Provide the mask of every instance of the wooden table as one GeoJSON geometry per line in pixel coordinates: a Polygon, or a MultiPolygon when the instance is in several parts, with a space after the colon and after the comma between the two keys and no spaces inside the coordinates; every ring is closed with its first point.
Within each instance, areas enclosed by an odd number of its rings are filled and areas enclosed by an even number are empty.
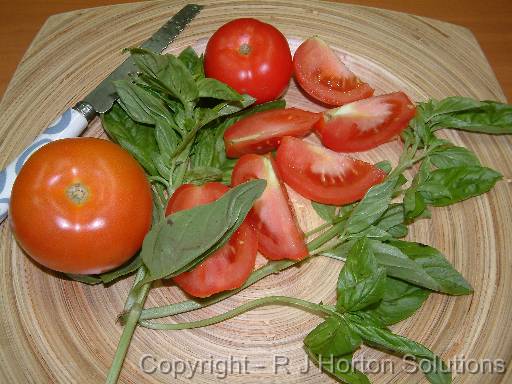
{"type": "MultiPolygon", "coordinates": [[[[486,54],[507,97],[512,100],[512,72],[509,67],[512,63],[512,0],[494,0],[490,1],[470,0],[440,0],[418,1],[388,0],[345,0],[344,2],[388,9],[405,12],[438,19],[465,26],[473,32],[486,54]]],[[[0,0],[0,96],[3,94],[17,66],[30,43],[46,19],[53,14],[79,9],[122,3],[136,2],[137,0],[21,0],[16,1],[0,0]]]]}

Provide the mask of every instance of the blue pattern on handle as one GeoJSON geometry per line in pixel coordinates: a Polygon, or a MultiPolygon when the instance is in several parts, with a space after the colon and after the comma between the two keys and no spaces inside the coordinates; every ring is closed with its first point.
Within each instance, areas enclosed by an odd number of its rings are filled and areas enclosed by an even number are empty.
{"type": "Polygon", "coordinates": [[[26,149],[20,156],[17,161],[15,167],[15,171],[16,175],[18,174],[21,169],[21,168],[29,156],[39,147],[50,142],[51,142],[51,140],[46,138],[35,142],[27,148],[26,149]]]}
{"type": "Polygon", "coordinates": [[[8,198],[1,198],[0,200],[0,204],[6,203],[4,204],[9,204],[10,199],[8,198]]]}
{"type": "Polygon", "coordinates": [[[70,108],[63,113],[63,114],[59,120],[56,124],[49,127],[43,132],[46,134],[57,134],[62,132],[68,126],[71,121],[72,116],[72,112],[70,108]]]}
{"type": "Polygon", "coordinates": [[[0,173],[0,192],[2,192],[4,190],[7,176],[7,174],[6,170],[2,170],[0,173]]]}

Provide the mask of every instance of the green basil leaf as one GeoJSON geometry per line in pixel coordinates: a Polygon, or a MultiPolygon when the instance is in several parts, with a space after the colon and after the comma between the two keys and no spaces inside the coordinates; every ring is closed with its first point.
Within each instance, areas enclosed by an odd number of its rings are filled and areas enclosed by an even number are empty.
{"type": "Polygon", "coordinates": [[[356,322],[350,322],[350,327],[361,336],[365,343],[378,349],[381,349],[407,356],[413,356],[417,359],[419,366],[424,372],[430,383],[439,384],[451,383],[451,373],[447,367],[438,356],[421,344],[402,336],[396,335],[386,329],[359,324],[356,322]]]}
{"type": "Polygon", "coordinates": [[[356,242],[349,252],[346,262],[339,275],[337,287],[337,309],[343,312],[360,310],[381,300],[383,296],[386,274],[385,269],[379,266],[365,237],[356,242]]]}
{"type": "Polygon", "coordinates": [[[383,160],[375,164],[376,167],[382,170],[386,173],[388,174],[392,171],[392,167],[391,163],[387,160],[383,160]]]}
{"type": "Polygon", "coordinates": [[[377,306],[365,310],[365,312],[379,320],[384,325],[391,325],[399,322],[413,315],[422,305],[428,297],[430,293],[429,291],[402,281],[387,276],[384,292],[384,296],[377,306]]]}
{"type": "Polygon", "coordinates": [[[142,73],[155,78],[159,75],[158,74],[166,68],[168,64],[168,56],[155,53],[151,51],[140,48],[130,48],[126,50],[129,51],[132,59],[137,67],[142,73]]]}
{"type": "Polygon", "coordinates": [[[433,152],[429,157],[430,161],[438,168],[448,168],[464,166],[481,166],[480,162],[474,153],[466,148],[462,147],[455,146],[451,146],[446,148],[441,148],[433,152]]]}
{"type": "Polygon", "coordinates": [[[204,73],[203,62],[203,58],[198,56],[192,47],[189,46],[179,54],[178,58],[185,66],[189,71],[193,77],[197,80],[205,77],[204,73]]]}
{"type": "Polygon", "coordinates": [[[246,217],[254,202],[262,193],[266,184],[264,180],[253,180],[233,188],[219,199],[209,204],[195,207],[191,209],[174,213],[152,228],[144,240],[141,253],[142,259],[148,270],[148,275],[140,284],[166,277],[171,277],[192,268],[225,243],[246,217]]]}
{"type": "Polygon", "coordinates": [[[185,106],[189,106],[199,97],[199,91],[193,76],[191,74],[186,66],[177,58],[171,55],[166,55],[169,64],[161,71],[157,74],[157,78],[163,83],[173,96],[177,97],[185,106]]]}
{"type": "Polygon", "coordinates": [[[380,228],[386,231],[396,226],[404,223],[404,208],[402,204],[398,204],[394,203],[389,205],[389,206],[382,215],[375,225],[380,228]]]}
{"type": "Polygon", "coordinates": [[[115,103],[112,109],[101,116],[102,126],[112,140],[120,145],[124,148],[143,166],[147,173],[154,176],[158,174],[157,169],[152,159],[152,153],[158,152],[158,148],[154,134],[154,129],[150,126],[139,124],[132,120],[124,110],[116,103],[115,103]]]}
{"type": "Polygon", "coordinates": [[[386,268],[387,275],[396,278],[401,279],[422,287],[437,291],[441,291],[442,289],[441,285],[431,276],[427,272],[422,265],[417,263],[409,257],[397,247],[391,244],[380,242],[381,241],[371,240],[370,245],[377,261],[380,265],[386,268]]]}
{"type": "Polygon", "coordinates": [[[427,206],[423,197],[421,193],[417,192],[416,189],[407,189],[404,195],[403,201],[403,205],[405,213],[405,217],[409,223],[414,219],[421,216],[426,212],[427,206]]]}
{"type": "Polygon", "coordinates": [[[458,96],[451,96],[453,97],[448,97],[439,101],[431,100],[426,103],[420,103],[427,113],[425,114],[425,118],[428,122],[434,118],[444,115],[471,110],[481,107],[481,102],[470,98],[458,96]]]}
{"type": "Polygon", "coordinates": [[[435,125],[435,129],[444,128],[460,129],[468,131],[485,133],[490,134],[512,134],[512,105],[491,101],[479,102],[481,106],[454,113],[444,114],[431,119],[431,123],[435,125]]]}
{"type": "Polygon", "coordinates": [[[343,319],[332,316],[328,318],[309,333],[304,340],[304,344],[315,354],[324,357],[335,356],[335,357],[349,354],[356,350],[361,345],[362,341],[358,334],[354,333],[349,327],[343,319]]]}
{"type": "Polygon", "coordinates": [[[188,170],[184,178],[184,183],[192,183],[200,185],[207,182],[218,181],[223,181],[224,174],[220,169],[212,167],[196,167],[188,170]]]}
{"type": "Polygon", "coordinates": [[[315,354],[306,347],[306,351],[309,357],[313,362],[316,365],[323,371],[327,373],[342,383],[351,384],[370,384],[368,377],[363,373],[352,366],[352,355],[335,358],[335,357],[324,358],[315,354]]]}
{"type": "Polygon", "coordinates": [[[419,186],[418,189],[427,203],[436,206],[446,206],[481,194],[489,191],[502,176],[501,174],[496,171],[489,168],[477,166],[464,166],[458,167],[439,169],[432,172],[426,182],[419,186]]]}
{"type": "Polygon", "coordinates": [[[167,162],[171,155],[173,153],[181,139],[174,129],[170,126],[166,120],[160,119],[156,119],[156,125],[154,131],[155,138],[158,145],[159,151],[160,153],[167,162]]]}
{"type": "Polygon", "coordinates": [[[155,125],[157,117],[165,120],[169,119],[170,114],[168,108],[162,99],[154,95],[138,85],[128,80],[120,80],[114,82],[114,85],[119,98],[118,102],[133,120],[140,123],[155,125]]]}
{"type": "Polygon", "coordinates": [[[76,281],[86,284],[91,285],[95,285],[100,284],[103,282],[101,278],[96,275],[90,275],[70,274],[66,273],[65,276],[70,279],[76,281]]]}
{"type": "Polygon", "coordinates": [[[352,234],[360,232],[367,228],[379,219],[387,209],[391,201],[394,190],[398,180],[398,177],[387,178],[383,183],[373,186],[369,190],[361,201],[357,204],[348,220],[346,228],[348,232],[352,234]]]}
{"type": "Polygon", "coordinates": [[[465,295],[474,292],[469,284],[458,271],[454,269],[452,265],[447,261],[443,254],[436,249],[432,247],[419,243],[396,240],[391,240],[390,244],[398,249],[410,259],[420,266],[427,274],[435,280],[440,287],[439,291],[453,295],[465,295]]]}
{"type": "Polygon", "coordinates": [[[108,284],[120,278],[131,274],[139,269],[142,265],[142,259],[139,253],[129,261],[122,266],[112,271],[99,275],[99,276],[104,284],[108,284]]]}
{"type": "Polygon", "coordinates": [[[197,86],[199,94],[199,97],[213,98],[221,100],[234,101],[241,101],[242,97],[239,93],[232,88],[225,84],[215,79],[211,78],[202,78],[197,81],[197,86]]]}
{"type": "Polygon", "coordinates": [[[408,233],[408,227],[404,224],[399,224],[387,230],[388,234],[395,238],[401,238],[405,237],[408,233]]]}
{"type": "Polygon", "coordinates": [[[336,215],[337,208],[336,206],[323,204],[312,201],[311,203],[313,208],[315,211],[320,217],[321,218],[327,222],[332,222],[336,217],[337,219],[337,213],[336,215]]]}

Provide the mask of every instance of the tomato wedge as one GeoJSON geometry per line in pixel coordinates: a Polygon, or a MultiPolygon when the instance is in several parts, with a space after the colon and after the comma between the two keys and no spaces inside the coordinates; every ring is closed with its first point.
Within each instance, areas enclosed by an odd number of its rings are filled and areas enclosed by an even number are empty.
{"type": "Polygon", "coordinates": [[[346,155],[340,154],[317,145],[292,137],[284,137],[278,150],[276,160],[279,171],[285,183],[303,196],[311,200],[325,204],[338,205],[348,204],[361,199],[370,187],[381,182],[387,174],[373,165],[346,155]]]}
{"type": "Polygon", "coordinates": [[[336,54],[324,41],[317,37],[313,37],[308,39],[301,44],[296,51],[293,58],[294,74],[297,81],[303,90],[314,98],[328,105],[339,106],[357,100],[366,98],[372,96],[374,91],[372,87],[366,83],[361,81],[340,59],[336,54]]]}
{"type": "Polygon", "coordinates": [[[228,128],[224,136],[227,157],[239,157],[245,154],[250,153],[263,154],[271,151],[278,147],[283,136],[288,136],[303,137],[310,133],[321,116],[320,114],[295,108],[288,108],[258,112],[239,121],[228,128]]]}
{"type": "MultiPolygon", "coordinates": [[[[226,244],[193,269],[174,277],[174,282],[187,293],[194,296],[203,298],[222,291],[235,289],[242,286],[254,269],[257,252],[257,239],[255,231],[246,219],[226,244]]],[[[200,186],[185,184],[179,187],[174,193],[168,203],[166,210],[167,215],[183,210],[210,203],[216,200],[230,189],[226,186],[217,182],[211,182],[200,186]]]]}
{"type": "Polygon", "coordinates": [[[304,241],[304,235],[299,227],[285,188],[280,179],[271,155],[248,154],[241,157],[233,169],[232,178],[232,185],[235,186],[252,179],[263,179],[267,181],[267,185],[263,195],[254,203],[252,216],[257,231],[259,251],[267,258],[271,260],[289,259],[296,260],[302,259],[309,254],[304,241]]]}
{"type": "Polygon", "coordinates": [[[316,125],[315,128],[323,144],[330,149],[341,152],[354,152],[368,150],[386,142],[398,135],[406,128],[410,120],[415,116],[416,108],[409,98],[401,91],[357,101],[325,112],[322,117],[316,125]]]}

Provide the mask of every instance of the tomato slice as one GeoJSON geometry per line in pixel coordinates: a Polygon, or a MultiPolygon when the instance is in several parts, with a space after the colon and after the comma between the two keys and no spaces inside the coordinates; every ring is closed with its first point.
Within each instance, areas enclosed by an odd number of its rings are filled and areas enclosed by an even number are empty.
{"type": "MultiPolygon", "coordinates": [[[[193,269],[174,277],[174,282],[182,289],[190,295],[203,298],[222,291],[239,288],[247,279],[254,269],[257,252],[257,239],[255,231],[246,219],[226,244],[193,269]]],[[[185,184],[179,187],[174,193],[168,203],[166,210],[167,215],[183,210],[210,203],[216,200],[230,189],[226,186],[217,182],[211,182],[200,186],[185,184]]]]}
{"type": "Polygon", "coordinates": [[[241,157],[233,169],[232,178],[232,185],[235,186],[252,179],[263,179],[267,181],[267,185],[263,195],[254,203],[252,216],[257,231],[259,251],[267,258],[271,260],[289,259],[296,260],[302,259],[309,254],[304,241],[304,235],[299,227],[285,188],[280,179],[272,157],[268,155],[247,154],[241,157]]]}
{"type": "Polygon", "coordinates": [[[348,204],[361,199],[370,187],[381,182],[387,174],[373,165],[346,155],[340,154],[317,145],[292,137],[284,137],[278,150],[276,160],[280,174],[285,182],[301,195],[311,200],[325,204],[338,205],[348,204]]]}
{"type": "Polygon", "coordinates": [[[287,108],[260,112],[249,116],[239,121],[228,128],[224,135],[226,151],[228,157],[239,157],[245,154],[250,153],[263,154],[272,151],[278,147],[283,136],[288,136],[303,137],[310,133],[321,116],[320,114],[295,108],[287,108]]]}
{"type": "Polygon", "coordinates": [[[316,125],[315,128],[324,145],[333,150],[341,152],[354,152],[368,150],[386,142],[398,135],[406,128],[410,120],[415,116],[416,108],[409,98],[401,91],[357,101],[325,112],[322,117],[316,125]]]}
{"type": "Polygon", "coordinates": [[[299,46],[294,55],[293,60],[295,78],[304,91],[314,98],[326,104],[336,106],[342,105],[357,100],[366,98],[372,96],[374,91],[372,87],[362,81],[351,71],[346,66],[329,46],[324,41],[317,37],[313,37],[306,40],[299,46]]]}

